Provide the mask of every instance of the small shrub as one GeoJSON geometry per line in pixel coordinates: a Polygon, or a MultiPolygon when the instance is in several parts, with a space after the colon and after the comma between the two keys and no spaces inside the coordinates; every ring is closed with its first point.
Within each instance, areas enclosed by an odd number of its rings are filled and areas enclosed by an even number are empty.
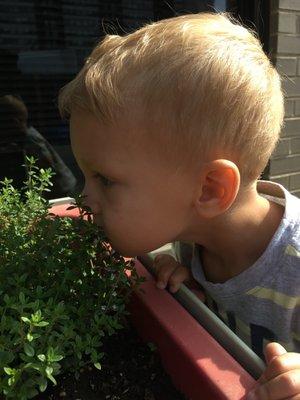
{"type": "Polygon", "coordinates": [[[82,205],[82,199],[77,197],[78,218],[61,218],[49,213],[49,203],[42,196],[51,184],[52,170],[38,170],[32,158],[28,158],[28,179],[22,192],[15,189],[10,180],[2,181],[0,193],[0,393],[8,399],[26,400],[46,390],[49,381],[56,385],[56,376],[63,372],[72,371],[79,376],[79,369],[88,365],[93,365],[100,370],[103,354],[101,350],[103,341],[107,335],[111,335],[121,328],[126,316],[126,302],[133,289],[140,281],[132,265],[110,249],[100,228],[93,224],[91,214],[87,208],[82,205]],[[126,268],[132,273],[130,281],[124,272],[126,268]]]}

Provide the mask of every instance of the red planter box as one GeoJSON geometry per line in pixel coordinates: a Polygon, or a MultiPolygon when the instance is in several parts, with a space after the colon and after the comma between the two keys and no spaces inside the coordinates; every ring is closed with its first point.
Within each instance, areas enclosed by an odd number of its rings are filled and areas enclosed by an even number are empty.
{"type": "MultiPolygon", "coordinates": [[[[142,285],[142,289],[135,292],[129,307],[132,321],[140,335],[145,341],[154,343],[157,347],[166,370],[170,375],[175,386],[191,400],[226,400],[240,400],[246,398],[246,394],[256,382],[229,353],[224,350],[221,346],[176,300],[170,293],[165,290],[157,289],[153,277],[140,262],[136,260],[136,267],[139,275],[145,277],[146,281],[142,285]]],[[[66,211],[66,205],[56,205],[50,211],[58,215],[76,217],[76,212],[72,210],[66,211]]]]}
{"type": "Polygon", "coordinates": [[[143,292],[137,290],[130,305],[131,318],[140,335],[147,341],[155,343],[158,348],[165,368],[172,378],[175,386],[191,400],[226,400],[237,400],[244,399],[246,394],[256,382],[216,341],[177,301],[172,295],[165,290],[157,289],[153,277],[138,260],[136,266],[139,275],[145,277],[146,281],[142,286],[143,292]]]}

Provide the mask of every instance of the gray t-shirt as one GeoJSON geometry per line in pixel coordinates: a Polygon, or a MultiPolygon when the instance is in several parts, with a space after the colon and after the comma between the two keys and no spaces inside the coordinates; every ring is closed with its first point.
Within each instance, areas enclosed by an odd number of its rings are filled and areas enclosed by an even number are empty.
{"type": "MultiPolygon", "coordinates": [[[[281,343],[289,351],[300,352],[300,199],[292,195],[280,185],[264,181],[258,181],[258,192],[267,198],[282,205],[285,209],[283,218],[269,245],[259,259],[248,269],[223,283],[213,283],[206,280],[200,258],[201,247],[194,245],[192,257],[190,264],[194,278],[198,281],[205,291],[207,305],[245,342],[262,358],[264,345],[272,340],[281,343]]],[[[187,257],[189,250],[188,246],[182,245],[180,259],[183,264],[188,265],[187,257]]]]}

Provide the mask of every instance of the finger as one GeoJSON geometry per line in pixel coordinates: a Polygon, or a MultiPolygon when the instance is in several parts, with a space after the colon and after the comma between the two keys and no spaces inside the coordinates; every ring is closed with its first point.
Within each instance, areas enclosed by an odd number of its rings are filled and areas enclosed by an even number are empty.
{"type": "Polygon", "coordinates": [[[155,267],[156,274],[157,278],[157,287],[161,289],[164,289],[167,285],[170,277],[177,267],[180,265],[173,257],[169,256],[170,257],[162,257],[156,262],[155,267]]]}
{"type": "Polygon", "coordinates": [[[180,287],[181,283],[182,283],[187,279],[189,278],[189,273],[187,268],[182,266],[179,264],[175,270],[172,274],[169,279],[169,288],[170,292],[174,293],[178,291],[180,287]]]}
{"type": "Polygon", "coordinates": [[[278,343],[274,342],[267,344],[264,351],[265,355],[266,363],[269,364],[274,358],[282,355],[286,353],[286,351],[284,347],[278,343]]]}
{"type": "Polygon", "coordinates": [[[300,355],[299,353],[295,353],[289,352],[273,358],[272,360],[267,367],[263,375],[266,380],[269,381],[278,376],[286,372],[293,370],[299,369],[300,367],[300,355]]]}
{"type": "Polygon", "coordinates": [[[161,253],[157,254],[154,258],[154,262],[155,261],[166,259],[165,260],[171,259],[175,260],[175,258],[171,255],[167,253],[161,253]]]}
{"type": "Polygon", "coordinates": [[[167,264],[173,264],[174,262],[177,263],[177,262],[175,259],[175,258],[168,254],[159,254],[154,258],[153,265],[154,270],[159,270],[162,265],[167,264]]]}
{"type": "Polygon", "coordinates": [[[163,259],[166,255],[167,254],[159,254],[155,256],[153,261],[154,263],[158,263],[159,260],[163,259]]]}
{"type": "Polygon", "coordinates": [[[276,362],[274,367],[272,366],[270,370],[270,376],[268,373],[269,369],[269,365],[278,357],[287,353],[283,346],[276,342],[272,342],[267,344],[264,350],[266,362],[267,364],[267,368],[265,371],[258,380],[258,384],[262,384],[286,371],[281,368],[276,373],[276,366],[278,366],[278,362],[277,364],[276,362]]]}
{"type": "Polygon", "coordinates": [[[299,394],[300,392],[300,369],[295,370],[286,372],[267,382],[257,387],[247,395],[247,400],[279,400],[288,399],[299,394]]]}

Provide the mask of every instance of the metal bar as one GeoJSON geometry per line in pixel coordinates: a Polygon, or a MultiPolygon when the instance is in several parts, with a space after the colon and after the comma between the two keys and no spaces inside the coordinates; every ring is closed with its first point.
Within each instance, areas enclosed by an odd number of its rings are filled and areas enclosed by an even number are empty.
{"type": "MultiPolygon", "coordinates": [[[[199,299],[186,285],[182,284],[180,288],[173,296],[218,342],[232,357],[236,359],[245,370],[256,379],[258,379],[265,369],[265,364],[238,336],[199,299]]],[[[153,260],[149,254],[137,257],[138,259],[147,269],[154,276],[153,264],[153,260]]]]}

